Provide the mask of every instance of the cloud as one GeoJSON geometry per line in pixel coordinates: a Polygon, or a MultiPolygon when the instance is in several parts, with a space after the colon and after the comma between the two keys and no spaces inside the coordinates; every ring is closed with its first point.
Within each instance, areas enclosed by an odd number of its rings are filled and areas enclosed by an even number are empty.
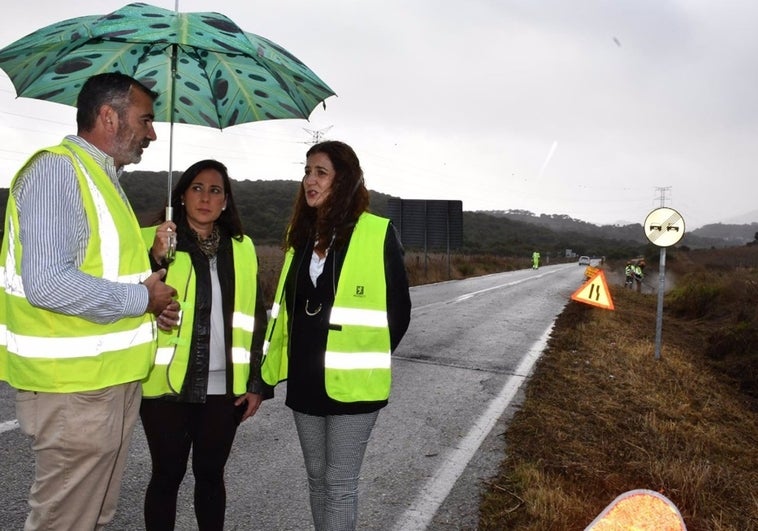
{"type": "MultiPolygon", "coordinates": [[[[235,177],[298,179],[310,134],[302,129],[330,129],[326,136],[352,143],[362,161],[370,188],[407,198],[463,199],[465,209],[525,209],[536,213],[563,214],[600,224],[623,220],[640,222],[659,204],[658,187],[672,187],[668,205],[680,211],[691,228],[754,210],[758,75],[754,64],[758,49],[758,33],[752,28],[758,16],[758,5],[727,0],[714,9],[712,3],[695,0],[592,2],[471,0],[464,5],[429,0],[372,2],[282,0],[265,5],[229,1],[217,7],[245,29],[280,43],[320,75],[338,93],[306,121],[292,120],[236,126],[222,133],[183,126],[176,128],[175,169],[182,169],[201,156],[223,159],[235,177]]],[[[5,177],[15,172],[25,155],[71,131],[72,115],[19,103],[9,83],[0,85],[1,138],[7,151],[0,151],[0,170],[5,177]],[[7,113],[27,114],[20,120],[7,113]]],[[[7,23],[0,31],[0,46],[61,18],[108,11],[124,5],[116,0],[64,4],[41,0],[34,11],[16,2],[4,7],[7,23]]],[[[159,141],[146,152],[142,169],[166,169],[167,133],[161,128],[159,141]]],[[[207,11],[206,1],[182,0],[180,10],[207,11]]],[[[175,3],[164,0],[151,2],[171,10],[175,3]]]]}

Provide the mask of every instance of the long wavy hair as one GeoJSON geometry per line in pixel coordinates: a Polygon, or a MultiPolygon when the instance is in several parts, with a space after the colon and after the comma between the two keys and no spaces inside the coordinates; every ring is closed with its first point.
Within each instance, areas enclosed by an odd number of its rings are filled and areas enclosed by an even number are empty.
{"type": "Polygon", "coordinates": [[[314,145],[306,152],[306,157],[319,153],[325,154],[332,163],[335,173],[330,192],[324,203],[318,208],[311,207],[307,204],[303,186],[301,184],[294,204],[293,211],[284,243],[284,248],[300,248],[318,235],[319,239],[315,248],[323,252],[331,245],[337,249],[344,247],[349,240],[352,230],[360,215],[369,209],[369,193],[365,186],[362,169],[357,155],[349,145],[339,141],[325,141],[314,145]]]}
{"type": "MultiPolygon", "coordinates": [[[[226,234],[238,240],[242,240],[244,233],[242,224],[232,191],[231,182],[226,166],[221,162],[211,159],[206,159],[195,163],[185,170],[175,185],[172,191],[171,207],[173,208],[173,220],[178,226],[188,226],[186,215],[186,210],[182,203],[182,197],[198,174],[205,170],[210,169],[218,171],[222,178],[226,202],[226,206],[215,223],[220,229],[222,234],[226,234]]],[[[165,210],[161,219],[161,221],[165,220],[165,210]]]]}

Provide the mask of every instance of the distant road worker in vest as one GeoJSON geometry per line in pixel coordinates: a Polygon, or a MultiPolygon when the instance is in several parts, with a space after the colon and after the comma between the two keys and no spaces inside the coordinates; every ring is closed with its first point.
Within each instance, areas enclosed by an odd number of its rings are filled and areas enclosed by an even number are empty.
{"type": "Polygon", "coordinates": [[[103,528],[114,517],[131,435],[138,416],[141,380],[147,375],[155,355],[157,327],[171,328],[179,318],[174,289],[162,282],[165,270],[151,273],[147,247],[143,244],[139,224],[118,181],[124,165],[139,163],[144,149],[156,138],[153,123],[154,92],[126,75],[112,73],[96,75],[84,83],[78,96],[77,135],[66,136],[60,145],[38,151],[19,171],[10,186],[0,263],[4,267],[0,307],[0,378],[18,390],[15,411],[22,431],[31,436],[35,462],[35,478],[29,494],[30,511],[24,529],[90,530],[103,528]]]}
{"type": "Polygon", "coordinates": [[[625,265],[624,271],[625,277],[625,281],[624,285],[626,289],[627,288],[631,289],[634,283],[633,266],[630,260],[625,265]]]}
{"type": "Polygon", "coordinates": [[[532,255],[532,268],[534,269],[538,269],[539,267],[540,258],[540,254],[538,251],[534,251],[532,255]]]}
{"type": "Polygon", "coordinates": [[[644,277],[644,270],[645,264],[644,260],[638,260],[637,262],[633,262],[631,266],[632,275],[634,280],[637,292],[641,292],[641,288],[644,277]]]}
{"type": "Polygon", "coordinates": [[[307,472],[312,516],[316,530],[352,530],[356,528],[358,480],[366,446],[380,409],[387,405],[391,383],[390,354],[398,345],[409,326],[411,306],[402,248],[390,220],[368,213],[369,197],[358,158],[351,147],[339,141],[325,141],[311,147],[307,152],[305,170],[284,244],[286,254],[276,293],[264,351],[263,379],[272,386],[287,378],[286,405],[292,409],[307,472]]]}
{"type": "Polygon", "coordinates": [[[192,165],[182,174],[172,193],[173,221],[164,221],[159,226],[144,230],[146,241],[151,242],[152,269],[167,268],[166,282],[176,286],[182,309],[181,326],[159,334],[159,345],[154,366],[143,384],[143,397],[140,413],[152,460],[152,471],[143,505],[146,531],[174,530],[178,493],[185,474],[191,449],[194,479],[194,508],[199,530],[224,530],[226,502],[224,470],[239,424],[256,413],[265,393],[271,396],[271,389],[261,381],[260,366],[267,321],[266,308],[258,284],[258,261],[252,240],[245,235],[234,199],[227,167],[215,160],[202,160],[192,165]],[[177,237],[174,259],[167,258],[170,236],[177,237]]]}

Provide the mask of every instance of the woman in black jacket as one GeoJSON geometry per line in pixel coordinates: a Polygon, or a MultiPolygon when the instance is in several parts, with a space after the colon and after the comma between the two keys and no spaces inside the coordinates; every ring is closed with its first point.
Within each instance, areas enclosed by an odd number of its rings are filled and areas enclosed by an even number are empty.
{"type": "Polygon", "coordinates": [[[143,384],[143,399],[140,412],[152,459],[152,473],[145,500],[145,524],[148,531],[174,529],[177,494],[185,473],[190,448],[193,453],[192,466],[195,479],[195,512],[200,530],[223,530],[225,508],[224,468],[239,424],[256,412],[268,388],[260,378],[260,362],[267,319],[257,275],[257,259],[252,241],[243,234],[226,167],[216,160],[204,160],[194,164],[183,173],[171,195],[175,222],[167,221],[155,228],[151,257],[155,269],[167,267],[166,280],[175,284],[182,307],[181,322],[171,333],[161,333],[154,367],[143,384]],[[174,236],[176,248],[173,259],[166,260],[174,236]]]}
{"type": "Polygon", "coordinates": [[[327,141],[312,146],[307,152],[305,172],[295,205],[285,243],[285,264],[281,274],[268,333],[269,345],[263,364],[263,378],[271,385],[287,378],[286,405],[292,409],[307,471],[312,516],[317,531],[355,529],[357,521],[357,499],[359,475],[366,446],[380,410],[387,405],[391,384],[390,354],[398,345],[409,325],[411,305],[401,243],[390,221],[368,212],[369,197],[358,158],[351,147],[341,142],[327,141]]]}

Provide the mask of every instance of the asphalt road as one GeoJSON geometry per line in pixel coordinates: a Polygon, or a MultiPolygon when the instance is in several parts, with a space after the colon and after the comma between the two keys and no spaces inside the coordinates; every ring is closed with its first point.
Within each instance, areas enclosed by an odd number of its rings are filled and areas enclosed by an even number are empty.
{"type": "MultiPolygon", "coordinates": [[[[412,288],[413,309],[411,326],[393,360],[393,390],[389,405],[380,415],[367,450],[360,487],[359,529],[400,531],[476,529],[478,514],[478,497],[484,482],[495,474],[505,448],[502,436],[513,409],[517,406],[522,385],[545,344],[554,320],[583,281],[584,268],[574,263],[548,266],[412,288]]],[[[311,530],[305,473],[290,410],[284,406],[285,385],[277,387],[275,398],[264,403],[257,415],[241,425],[227,468],[227,530],[311,530]]],[[[0,530],[22,529],[27,509],[26,499],[34,463],[27,438],[16,428],[12,388],[0,383],[0,530]]],[[[149,457],[142,429],[138,426],[132,443],[117,517],[108,529],[127,530],[143,528],[142,499],[149,475],[149,457]]],[[[192,499],[193,478],[189,470],[180,494],[177,521],[177,530],[196,530],[192,499]]]]}

